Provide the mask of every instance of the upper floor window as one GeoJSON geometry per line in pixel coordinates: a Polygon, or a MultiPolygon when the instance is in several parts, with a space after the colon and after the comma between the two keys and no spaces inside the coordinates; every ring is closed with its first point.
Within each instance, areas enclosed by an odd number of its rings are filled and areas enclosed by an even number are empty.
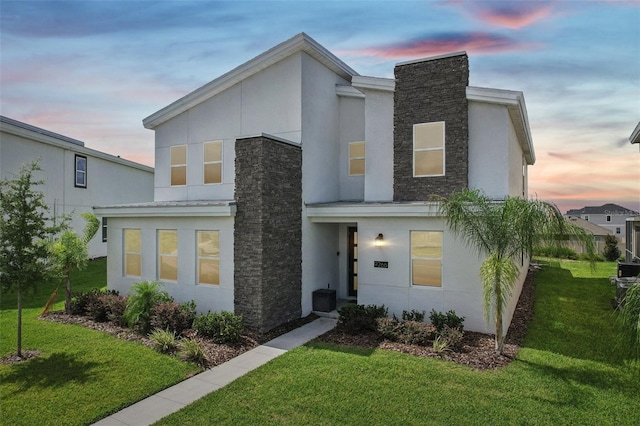
{"type": "Polygon", "coordinates": [[[413,285],[442,287],[442,243],[443,233],[439,231],[411,231],[411,272],[413,285]]]}
{"type": "Polygon", "coordinates": [[[204,178],[204,184],[214,184],[222,182],[222,141],[213,141],[203,143],[203,150],[204,168],[203,172],[204,178]]]}
{"type": "Polygon", "coordinates": [[[181,186],[186,185],[187,177],[187,145],[180,145],[178,146],[172,146],[170,151],[171,177],[171,186],[181,186]]]}
{"type": "Polygon", "coordinates": [[[87,186],[87,156],[75,155],[75,187],[86,188],[87,186]]]}
{"type": "Polygon", "coordinates": [[[197,268],[198,284],[220,285],[220,280],[219,267],[220,263],[219,236],[219,231],[197,231],[197,268]]]}
{"type": "Polygon", "coordinates": [[[608,215],[606,217],[606,222],[611,222],[611,217],[612,216],[608,215]]]}
{"type": "Polygon", "coordinates": [[[441,176],[445,175],[445,122],[435,122],[431,123],[414,124],[413,129],[413,173],[414,177],[441,176]]]}
{"type": "Polygon", "coordinates": [[[158,275],[160,280],[164,280],[177,281],[178,275],[178,243],[177,230],[158,230],[158,275]]]}
{"type": "Polygon", "coordinates": [[[141,229],[124,229],[123,243],[124,247],[124,276],[130,276],[141,277],[141,229]]]}
{"type": "Polygon", "coordinates": [[[350,142],[349,145],[349,176],[357,176],[365,174],[365,142],[350,142]]]}

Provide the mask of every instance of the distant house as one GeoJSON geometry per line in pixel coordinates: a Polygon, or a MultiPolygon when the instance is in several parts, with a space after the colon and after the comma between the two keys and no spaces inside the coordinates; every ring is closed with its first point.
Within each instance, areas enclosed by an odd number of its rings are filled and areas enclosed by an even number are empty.
{"type": "MultiPolygon", "coordinates": [[[[527,195],[527,168],[535,159],[523,93],[469,86],[468,56],[462,52],[396,64],[394,79],[362,76],[303,32],[221,76],[143,120],[144,127],[155,131],[156,174],[154,202],[96,207],[96,213],[109,217],[108,287],[124,292],[139,280],[159,280],[177,301],[196,300],[199,312],[227,310],[242,314],[247,326],[264,330],[311,313],[314,290],[333,289],[338,298],[386,306],[399,317],[403,310],[454,311],[466,317],[465,330],[492,331],[484,322],[479,267],[483,259],[449,231],[430,196],[437,194],[445,196],[461,188],[479,188],[493,198],[527,195]]],[[[505,326],[509,325],[530,260],[522,259],[520,276],[506,309],[505,326]]]]}
{"type": "MultiPolygon", "coordinates": [[[[605,246],[605,239],[607,235],[615,235],[612,231],[576,216],[566,216],[566,219],[570,222],[584,229],[594,235],[594,240],[596,244],[596,249],[598,253],[602,253],[605,246]]],[[[569,247],[579,253],[583,253],[583,246],[577,242],[569,247]]],[[[619,244],[621,251],[624,250],[624,246],[619,239],[619,244]]]]}
{"type": "Polygon", "coordinates": [[[581,218],[609,230],[623,243],[626,241],[626,219],[631,216],[637,215],[639,213],[616,204],[609,203],[601,206],[589,206],[578,209],[568,210],[565,216],[572,216],[581,218]]]}
{"type": "MultiPolygon", "coordinates": [[[[85,221],[79,217],[80,213],[93,212],[92,206],[110,203],[125,203],[149,201],[153,199],[153,168],[85,147],[83,142],[0,115],[0,179],[11,178],[19,172],[23,164],[38,160],[43,172],[36,174],[38,179],[43,179],[46,183],[35,188],[43,192],[51,214],[62,215],[72,215],[72,226],[78,233],[84,229],[85,221]]],[[[91,258],[107,256],[107,218],[102,218],[102,228],[89,244],[89,254],[91,258]]]]}

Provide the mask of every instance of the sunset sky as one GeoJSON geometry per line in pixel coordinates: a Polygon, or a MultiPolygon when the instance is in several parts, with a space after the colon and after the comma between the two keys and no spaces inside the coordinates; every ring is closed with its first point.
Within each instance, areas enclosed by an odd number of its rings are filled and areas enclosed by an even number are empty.
{"type": "Polygon", "coordinates": [[[537,160],[530,170],[530,195],[557,203],[561,210],[611,202],[640,211],[640,146],[630,144],[628,139],[640,119],[640,0],[626,1],[372,1],[90,1],[0,1],[0,114],[83,141],[88,147],[153,166],[154,132],[143,128],[142,119],[215,78],[298,33],[305,32],[364,76],[391,77],[396,62],[465,50],[470,60],[470,85],[522,91],[525,96],[537,160]]]}

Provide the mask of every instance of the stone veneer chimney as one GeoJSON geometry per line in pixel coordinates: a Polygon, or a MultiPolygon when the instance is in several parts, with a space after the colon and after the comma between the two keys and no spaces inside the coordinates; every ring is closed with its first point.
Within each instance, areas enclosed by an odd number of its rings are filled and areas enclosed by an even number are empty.
{"type": "Polygon", "coordinates": [[[431,195],[445,196],[456,190],[468,187],[468,105],[466,94],[469,77],[468,58],[465,51],[437,57],[397,64],[394,71],[396,81],[394,100],[394,201],[409,201],[428,200],[431,195]],[[445,121],[445,176],[413,178],[413,124],[445,121]]]}
{"type": "Polygon", "coordinates": [[[235,140],[235,198],[237,205],[234,228],[234,298],[235,314],[242,314],[245,326],[262,331],[267,331],[281,324],[301,317],[302,235],[302,147],[263,135],[235,140]]]}

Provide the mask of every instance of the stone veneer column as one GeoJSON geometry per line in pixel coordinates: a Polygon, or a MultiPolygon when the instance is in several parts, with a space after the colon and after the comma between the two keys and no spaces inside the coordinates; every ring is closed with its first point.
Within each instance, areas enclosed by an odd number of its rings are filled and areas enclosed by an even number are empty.
{"type": "Polygon", "coordinates": [[[430,196],[435,194],[445,196],[456,190],[468,187],[468,104],[466,96],[469,74],[467,53],[458,53],[425,60],[399,64],[394,69],[396,82],[394,100],[394,201],[409,201],[428,200],[430,196]],[[413,124],[445,121],[445,176],[413,178],[413,124]]]}
{"type": "Polygon", "coordinates": [[[302,210],[302,154],[299,146],[263,136],[235,140],[235,198],[237,205],[234,229],[234,297],[235,313],[243,315],[245,326],[262,331],[266,331],[301,316],[302,210]]]}

